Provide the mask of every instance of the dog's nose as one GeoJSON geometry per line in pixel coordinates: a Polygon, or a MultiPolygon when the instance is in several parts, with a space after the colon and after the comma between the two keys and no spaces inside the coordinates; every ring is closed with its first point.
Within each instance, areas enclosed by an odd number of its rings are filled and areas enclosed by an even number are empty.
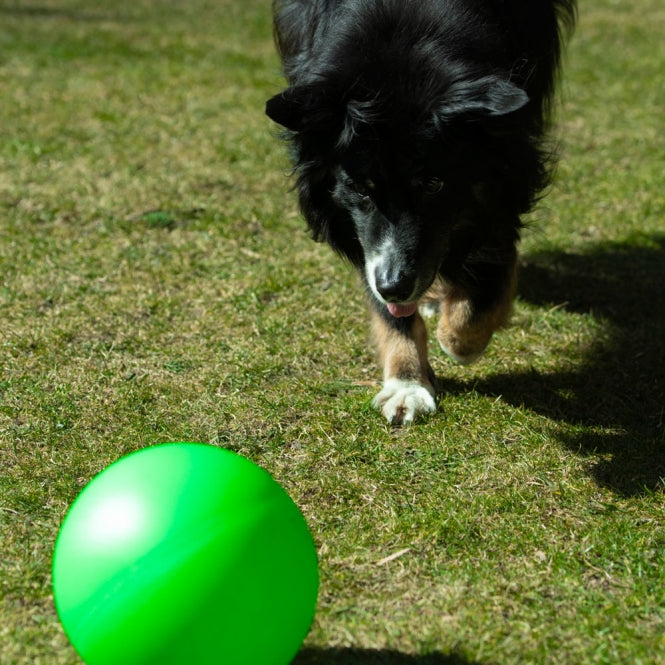
{"type": "Polygon", "coordinates": [[[395,303],[402,303],[407,302],[411,299],[415,286],[415,278],[404,271],[399,269],[395,270],[388,269],[383,271],[378,271],[375,276],[375,285],[378,292],[386,302],[395,303]]]}

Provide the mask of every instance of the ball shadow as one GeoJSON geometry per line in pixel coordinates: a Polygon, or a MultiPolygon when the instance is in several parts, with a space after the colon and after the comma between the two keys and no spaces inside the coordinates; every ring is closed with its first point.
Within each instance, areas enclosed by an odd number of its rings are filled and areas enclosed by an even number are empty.
{"type": "Polygon", "coordinates": [[[324,648],[313,647],[303,649],[292,663],[292,665],[481,665],[476,662],[472,662],[458,655],[445,655],[438,652],[420,656],[409,655],[397,651],[350,648],[324,648]]]}
{"type": "MultiPolygon", "coordinates": [[[[498,397],[516,406],[525,407],[556,421],[584,426],[584,431],[576,432],[573,426],[560,436],[563,443],[574,451],[589,456],[593,476],[598,483],[624,495],[635,495],[662,487],[665,469],[665,235],[650,236],[642,247],[628,247],[618,244],[604,244],[585,254],[546,251],[525,256],[521,270],[519,295],[522,300],[544,307],[558,307],[567,311],[591,315],[604,324],[604,334],[586,350],[584,360],[572,371],[544,375],[536,371],[500,374],[473,384],[478,392],[498,397]]],[[[439,379],[444,390],[454,391],[469,389],[444,378],[439,379]]]]}

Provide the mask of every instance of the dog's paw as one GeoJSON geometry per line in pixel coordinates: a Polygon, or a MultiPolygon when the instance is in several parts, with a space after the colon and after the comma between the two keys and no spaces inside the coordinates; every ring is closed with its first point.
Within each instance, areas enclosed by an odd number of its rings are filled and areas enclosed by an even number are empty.
{"type": "Polygon", "coordinates": [[[379,409],[387,420],[394,425],[407,425],[412,423],[416,417],[422,414],[433,413],[436,409],[436,402],[434,389],[417,381],[410,381],[393,378],[385,381],[383,388],[374,399],[374,406],[379,409]]]}
{"type": "Polygon", "coordinates": [[[418,308],[421,315],[425,318],[434,318],[440,315],[441,306],[438,301],[428,299],[420,302],[418,308]]]}
{"type": "Polygon", "coordinates": [[[446,321],[442,319],[439,323],[437,331],[437,336],[441,349],[454,361],[462,365],[469,365],[481,358],[492,337],[493,329],[480,326],[469,326],[465,329],[458,331],[452,329],[448,326],[446,321]]]}
{"type": "Polygon", "coordinates": [[[463,353],[456,352],[440,343],[440,347],[452,360],[461,365],[469,365],[474,363],[482,357],[484,353],[485,347],[478,351],[463,353]]]}

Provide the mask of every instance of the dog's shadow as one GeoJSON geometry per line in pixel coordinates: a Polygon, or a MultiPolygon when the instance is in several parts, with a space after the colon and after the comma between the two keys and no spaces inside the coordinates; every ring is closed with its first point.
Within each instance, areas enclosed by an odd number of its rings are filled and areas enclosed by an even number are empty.
{"type": "MultiPolygon", "coordinates": [[[[572,371],[543,374],[534,371],[499,374],[473,384],[479,393],[497,396],[516,406],[523,406],[557,421],[574,426],[562,428],[561,440],[571,449],[590,458],[593,477],[601,484],[623,495],[632,495],[654,490],[663,484],[665,476],[665,235],[646,237],[640,247],[627,247],[617,244],[605,244],[586,254],[543,252],[525,256],[520,277],[520,299],[541,306],[561,306],[567,311],[591,315],[602,323],[605,333],[586,350],[583,361],[572,371]]],[[[445,392],[458,392],[469,387],[442,377],[439,382],[445,392]]]]}
{"type": "Polygon", "coordinates": [[[298,655],[291,665],[479,665],[457,655],[444,655],[438,652],[423,656],[408,655],[400,652],[389,650],[360,649],[356,648],[314,648],[304,648],[298,655]]]}

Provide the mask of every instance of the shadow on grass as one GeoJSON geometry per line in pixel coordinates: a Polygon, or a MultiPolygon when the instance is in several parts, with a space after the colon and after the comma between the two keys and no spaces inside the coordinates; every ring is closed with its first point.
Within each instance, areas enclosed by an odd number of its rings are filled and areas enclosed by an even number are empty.
{"type": "Polygon", "coordinates": [[[436,653],[420,656],[407,655],[396,651],[348,648],[304,648],[291,665],[479,665],[457,655],[444,655],[440,653],[436,653]]]}
{"type": "MultiPolygon", "coordinates": [[[[592,315],[606,325],[606,334],[586,351],[586,357],[574,371],[543,375],[537,372],[497,375],[475,385],[477,392],[501,396],[506,401],[571,425],[562,436],[563,443],[575,451],[589,456],[592,461],[592,473],[597,482],[623,495],[635,495],[662,487],[665,477],[665,234],[649,237],[644,247],[629,247],[618,244],[604,244],[587,254],[544,252],[525,257],[520,279],[520,298],[543,307],[558,306],[567,311],[592,315]]],[[[440,381],[443,388],[460,389],[444,378],[440,381]]]]}

